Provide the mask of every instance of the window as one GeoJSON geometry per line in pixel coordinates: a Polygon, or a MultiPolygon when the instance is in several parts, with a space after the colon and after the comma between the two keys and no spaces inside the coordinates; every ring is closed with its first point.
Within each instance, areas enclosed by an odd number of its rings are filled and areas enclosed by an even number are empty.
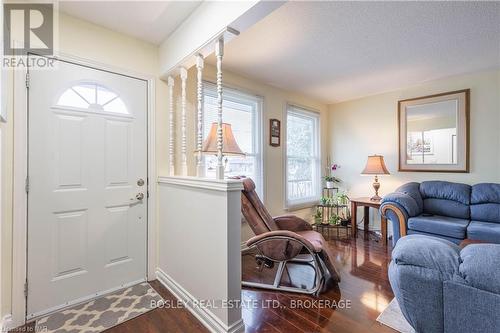
{"type": "Polygon", "coordinates": [[[320,193],[320,162],[319,131],[319,114],[295,106],[289,105],[287,107],[286,131],[287,135],[286,146],[286,180],[285,184],[286,200],[286,206],[288,207],[304,205],[318,200],[320,193]]]}
{"type": "MultiPolygon", "coordinates": [[[[262,98],[233,89],[224,87],[223,98],[223,122],[231,124],[236,141],[241,149],[246,155],[245,157],[231,156],[224,157],[227,161],[227,165],[225,169],[225,175],[230,176],[239,176],[243,175],[252,178],[256,185],[256,191],[263,198],[263,175],[261,147],[261,126],[262,98]]],[[[203,138],[207,137],[212,124],[217,121],[217,94],[216,87],[213,83],[204,82],[204,121],[203,138]]],[[[207,177],[215,178],[217,160],[216,156],[205,155],[206,173],[207,177]]]]}
{"type": "Polygon", "coordinates": [[[121,114],[129,114],[124,103],[118,95],[107,88],[94,83],[82,83],[71,87],[64,92],[59,98],[57,105],[81,109],[91,109],[97,111],[121,114]]]}

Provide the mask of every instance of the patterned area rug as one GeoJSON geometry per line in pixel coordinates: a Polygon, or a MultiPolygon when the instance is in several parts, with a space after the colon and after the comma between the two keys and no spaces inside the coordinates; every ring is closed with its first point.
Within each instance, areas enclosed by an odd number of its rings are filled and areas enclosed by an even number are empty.
{"type": "Polygon", "coordinates": [[[383,312],[378,316],[377,321],[398,331],[402,333],[415,333],[415,331],[410,325],[404,317],[401,311],[398,303],[395,297],[389,304],[383,312]]]}
{"type": "Polygon", "coordinates": [[[153,309],[152,303],[157,304],[162,298],[147,282],[129,287],[88,302],[52,314],[37,320],[35,327],[43,332],[52,333],[95,333],[100,332],[145,313],[153,309]]]}

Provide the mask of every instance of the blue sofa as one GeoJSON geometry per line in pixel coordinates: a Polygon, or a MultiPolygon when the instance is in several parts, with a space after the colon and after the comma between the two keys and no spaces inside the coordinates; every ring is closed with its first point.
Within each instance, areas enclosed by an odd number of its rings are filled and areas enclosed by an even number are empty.
{"type": "Polygon", "coordinates": [[[500,333],[500,244],[475,244],[466,246],[462,251],[457,245],[443,239],[419,235],[410,235],[400,239],[392,252],[392,260],[389,267],[389,278],[393,291],[404,316],[416,332],[431,333],[470,333],[474,332],[489,333],[500,333]]]}
{"type": "Polygon", "coordinates": [[[408,234],[422,234],[444,238],[457,244],[466,239],[482,240],[494,243],[500,243],[500,184],[486,183],[471,185],[441,181],[428,181],[420,183],[413,182],[402,185],[393,193],[386,195],[382,201],[380,209],[382,215],[392,222],[393,230],[393,246],[399,238],[408,234]]]}

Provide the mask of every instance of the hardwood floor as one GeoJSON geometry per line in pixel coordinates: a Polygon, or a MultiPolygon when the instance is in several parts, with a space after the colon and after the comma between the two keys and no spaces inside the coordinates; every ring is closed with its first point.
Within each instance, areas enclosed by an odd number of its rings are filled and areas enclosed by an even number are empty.
{"type": "MultiPolygon", "coordinates": [[[[329,241],[329,245],[333,253],[337,253],[335,265],[340,272],[342,281],[338,286],[334,286],[317,298],[309,296],[280,292],[274,292],[255,289],[244,289],[242,293],[243,299],[270,300],[277,300],[281,306],[267,309],[243,309],[243,316],[246,326],[247,332],[367,332],[397,332],[376,322],[377,317],[394,297],[388,280],[387,269],[390,259],[391,246],[385,247],[380,243],[373,240],[365,240],[361,231],[357,238],[346,241],[334,240],[329,241]],[[337,303],[337,308],[328,305],[337,303]],[[350,307],[345,306],[350,303],[350,307]]],[[[254,258],[246,254],[243,258],[243,279],[272,281],[273,272],[259,274],[255,267],[254,258]]],[[[291,281],[286,281],[292,285],[309,284],[313,277],[313,270],[302,267],[293,267],[290,272],[291,281]]],[[[284,279],[288,279],[288,275],[284,274],[284,279]]]]}
{"type": "MultiPolygon", "coordinates": [[[[328,242],[332,252],[337,254],[335,264],[340,272],[342,281],[338,286],[333,286],[318,298],[302,295],[245,288],[242,292],[242,301],[246,304],[260,304],[256,307],[245,306],[242,313],[247,333],[254,332],[333,332],[337,333],[350,332],[397,332],[376,322],[376,318],[394,297],[388,281],[387,272],[391,249],[374,240],[365,239],[360,231],[358,238],[344,241],[334,240],[328,242]],[[331,306],[337,303],[337,307],[331,306]]],[[[116,326],[105,332],[114,333],[128,333],[147,332],[151,333],[168,332],[208,332],[187,309],[164,309],[153,310],[139,317],[116,326]]],[[[274,275],[272,270],[268,269],[260,273],[256,268],[255,260],[251,254],[243,254],[242,260],[243,279],[258,281],[269,281],[274,275]]],[[[290,267],[289,272],[291,281],[286,273],[284,277],[290,285],[308,284],[312,279],[312,269],[303,267],[290,267]]],[[[150,283],[165,299],[175,301],[175,297],[156,280],[150,283]]]]}

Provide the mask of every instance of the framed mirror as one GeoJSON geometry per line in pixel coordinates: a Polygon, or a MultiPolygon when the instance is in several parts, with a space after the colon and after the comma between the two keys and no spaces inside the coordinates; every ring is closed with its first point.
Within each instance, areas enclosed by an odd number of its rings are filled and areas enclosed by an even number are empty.
{"type": "Polygon", "coordinates": [[[398,101],[399,139],[399,171],[436,172],[469,172],[469,103],[470,89],[462,90],[398,101]]]}

